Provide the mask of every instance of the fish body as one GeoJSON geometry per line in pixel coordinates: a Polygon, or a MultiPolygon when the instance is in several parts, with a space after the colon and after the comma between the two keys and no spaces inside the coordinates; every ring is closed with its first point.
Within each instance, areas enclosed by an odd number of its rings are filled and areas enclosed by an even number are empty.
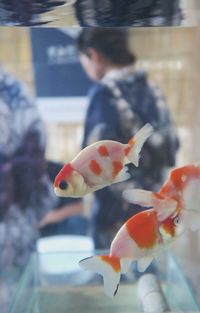
{"type": "Polygon", "coordinates": [[[102,275],[104,280],[104,288],[107,295],[111,297],[117,293],[121,273],[125,273],[133,260],[137,260],[138,270],[143,271],[147,268],[155,256],[161,251],[166,248],[171,244],[189,228],[196,230],[200,228],[200,211],[199,207],[200,199],[200,165],[192,164],[177,168],[171,171],[168,178],[159,191],[160,192],[153,192],[145,190],[136,189],[126,190],[123,193],[123,197],[129,202],[134,203],[150,208],[137,214],[130,218],[121,228],[116,235],[112,243],[109,255],[91,257],[80,261],[80,266],[85,269],[94,271],[102,275]]]}
{"type": "MultiPolygon", "coordinates": [[[[176,168],[171,171],[168,178],[161,188],[158,193],[145,190],[136,189],[128,190],[123,191],[123,197],[129,202],[133,203],[138,204],[145,207],[153,207],[161,217],[169,218],[169,221],[172,216],[177,215],[187,223],[192,230],[196,230],[200,228],[200,210],[199,206],[200,200],[200,165],[196,164],[190,164],[185,166],[176,168]]],[[[166,230],[170,231],[170,227],[166,227],[166,230]]]]}
{"type": "Polygon", "coordinates": [[[185,231],[186,228],[184,223],[177,220],[177,216],[172,217],[170,224],[168,220],[159,220],[156,209],[148,209],[150,210],[143,211],[130,218],[121,228],[116,235],[111,245],[110,251],[109,255],[89,257],[80,261],[80,265],[83,269],[95,271],[103,276],[105,293],[111,297],[115,295],[117,291],[121,274],[127,272],[130,264],[133,260],[137,261],[139,271],[144,271],[149,265],[155,256],[163,249],[167,247],[181,234],[185,231]],[[166,235],[166,227],[170,228],[170,234],[166,235]]]}
{"type": "Polygon", "coordinates": [[[64,166],[55,178],[54,187],[55,192],[58,196],[69,197],[81,197],[88,193],[92,192],[115,183],[127,180],[130,176],[127,172],[125,165],[131,162],[136,166],[138,166],[140,152],[144,143],[152,133],[153,129],[150,124],[146,124],[143,128],[139,130],[133,138],[131,138],[127,144],[122,144],[122,143],[110,140],[105,140],[99,141],[85,148],[69,163],[64,166]]]}

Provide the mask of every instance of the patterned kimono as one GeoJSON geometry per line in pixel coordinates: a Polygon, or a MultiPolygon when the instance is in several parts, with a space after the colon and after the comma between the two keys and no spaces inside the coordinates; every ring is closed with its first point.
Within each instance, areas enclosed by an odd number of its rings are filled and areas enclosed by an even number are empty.
{"type": "Polygon", "coordinates": [[[30,254],[35,248],[35,244],[38,237],[37,222],[45,215],[47,211],[52,209],[56,201],[48,178],[45,173],[45,164],[44,155],[46,140],[46,136],[43,123],[40,118],[36,107],[21,83],[8,74],[0,66],[0,169],[0,269],[6,266],[22,268],[26,263],[30,254]]]}
{"type": "Polygon", "coordinates": [[[138,212],[141,208],[137,206],[129,204],[122,199],[121,194],[124,189],[134,187],[154,190],[158,190],[164,178],[164,174],[167,169],[175,164],[175,156],[179,144],[175,128],[170,118],[169,112],[165,103],[165,99],[159,88],[152,85],[148,80],[145,72],[135,72],[134,68],[130,67],[126,67],[119,70],[112,70],[104,77],[102,81],[94,86],[90,93],[90,100],[85,123],[85,130],[83,144],[84,147],[98,140],[107,139],[115,140],[125,143],[146,123],[150,123],[154,128],[154,133],[146,143],[142,149],[139,167],[135,168],[132,164],[128,165],[131,176],[130,180],[119,184],[115,184],[111,186],[95,192],[95,199],[92,210],[93,234],[96,246],[96,248],[107,248],[117,230],[129,217],[138,212]]]}

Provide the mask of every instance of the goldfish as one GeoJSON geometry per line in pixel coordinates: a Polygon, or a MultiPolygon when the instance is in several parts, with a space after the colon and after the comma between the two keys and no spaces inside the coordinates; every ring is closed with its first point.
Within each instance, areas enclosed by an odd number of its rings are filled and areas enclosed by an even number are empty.
{"type": "Polygon", "coordinates": [[[95,272],[103,276],[104,285],[104,289],[107,296],[112,297],[117,293],[118,288],[121,275],[127,272],[132,261],[137,261],[138,270],[141,272],[145,271],[148,266],[161,250],[166,248],[187,229],[186,224],[181,219],[180,222],[176,213],[175,214],[172,206],[171,209],[171,213],[173,216],[170,221],[160,214],[154,209],[148,209],[136,214],[129,219],[127,221],[120,229],[111,243],[110,252],[108,255],[98,255],[83,259],[79,263],[81,268],[95,272]],[[165,235],[165,229],[171,227],[170,237],[165,235]]]}
{"type": "Polygon", "coordinates": [[[170,235],[174,232],[173,227],[169,226],[173,223],[170,216],[172,214],[177,214],[178,217],[185,220],[191,230],[195,231],[200,228],[200,210],[199,206],[200,202],[200,164],[190,164],[180,167],[178,167],[170,171],[168,178],[158,192],[153,192],[146,190],[139,189],[135,189],[125,190],[123,193],[123,198],[132,203],[138,204],[144,207],[150,207],[154,208],[158,211],[160,215],[168,219],[168,227],[165,228],[166,232],[170,235]]]}
{"type": "Polygon", "coordinates": [[[90,145],[85,148],[69,163],[65,164],[56,177],[54,183],[54,190],[57,196],[66,197],[82,197],[88,193],[92,192],[115,183],[127,180],[130,176],[125,165],[131,162],[136,166],[138,166],[141,148],[145,142],[153,132],[153,127],[149,124],[145,124],[126,145],[119,142],[110,140],[105,140],[99,141],[90,145]]]}

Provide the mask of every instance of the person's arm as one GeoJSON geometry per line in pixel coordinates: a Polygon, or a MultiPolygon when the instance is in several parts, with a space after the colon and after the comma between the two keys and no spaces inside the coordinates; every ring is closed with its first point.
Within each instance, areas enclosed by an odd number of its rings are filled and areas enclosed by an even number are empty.
{"type": "Polygon", "coordinates": [[[72,216],[79,215],[83,215],[83,203],[81,202],[76,202],[74,203],[68,204],[55,210],[48,213],[39,223],[39,228],[41,228],[48,225],[48,224],[57,223],[72,216]]]}

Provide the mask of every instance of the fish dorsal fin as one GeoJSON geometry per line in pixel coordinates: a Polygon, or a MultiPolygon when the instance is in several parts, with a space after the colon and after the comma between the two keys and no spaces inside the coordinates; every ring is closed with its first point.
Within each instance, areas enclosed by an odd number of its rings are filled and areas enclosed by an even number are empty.
{"type": "Polygon", "coordinates": [[[142,259],[137,260],[137,268],[139,272],[144,272],[149,266],[153,260],[153,257],[151,256],[147,256],[149,257],[140,258],[142,259]]]}
{"type": "Polygon", "coordinates": [[[139,164],[140,152],[146,140],[152,135],[153,131],[153,127],[149,124],[147,123],[136,133],[134,137],[130,139],[128,144],[129,144],[130,149],[127,155],[127,157],[131,163],[133,163],[137,168],[139,164]]]}
{"type": "Polygon", "coordinates": [[[193,231],[196,231],[200,229],[200,212],[191,210],[184,210],[182,214],[182,219],[183,221],[188,227],[189,228],[193,231]]]}

